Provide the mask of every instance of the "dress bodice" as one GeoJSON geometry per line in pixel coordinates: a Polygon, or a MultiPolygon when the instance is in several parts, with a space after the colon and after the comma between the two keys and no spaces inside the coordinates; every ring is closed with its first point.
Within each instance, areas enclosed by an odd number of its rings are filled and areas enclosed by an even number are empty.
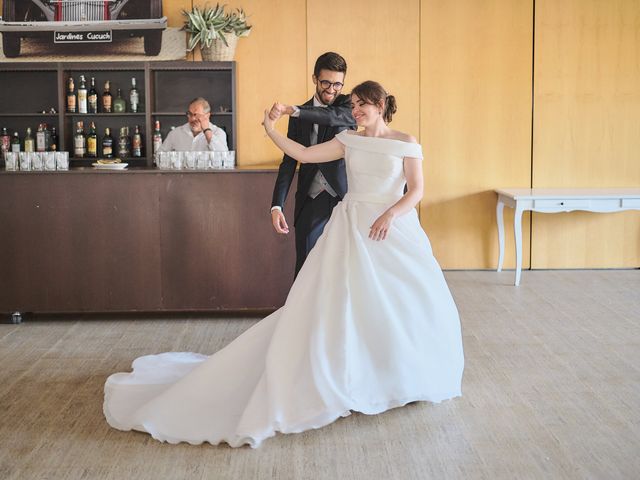
{"type": "Polygon", "coordinates": [[[376,137],[367,137],[343,131],[335,137],[345,146],[345,157],[348,185],[348,192],[350,196],[361,196],[385,198],[402,197],[405,183],[406,183],[403,165],[403,157],[409,157],[423,159],[422,150],[420,145],[399,140],[376,137]]]}

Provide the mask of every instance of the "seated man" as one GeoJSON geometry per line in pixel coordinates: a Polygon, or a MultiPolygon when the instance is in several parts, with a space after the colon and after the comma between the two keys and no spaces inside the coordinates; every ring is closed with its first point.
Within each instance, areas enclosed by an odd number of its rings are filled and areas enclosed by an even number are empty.
{"type": "Polygon", "coordinates": [[[209,103],[203,97],[198,97],[191,102],[186,113],[188,121],[187,123],[172,130],[167,136],[159,150],[160,152],[173,151],[228,151],[225,131],[210,122],[211,108],[209,103]]]}

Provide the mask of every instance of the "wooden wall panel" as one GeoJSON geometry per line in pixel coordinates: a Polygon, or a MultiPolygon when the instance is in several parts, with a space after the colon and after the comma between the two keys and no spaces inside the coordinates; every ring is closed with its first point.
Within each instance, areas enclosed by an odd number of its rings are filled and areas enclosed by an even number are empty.
{"type": "MultiPolygon", "coordinates": [[[[638,155],[640,131],[640,1],[614,0],[605,2],[594,0],[568,0],[561,2],[550,0],[537,0],[536,8],[534,158],[533,183],[535,187],[608,187],[640,185],[640,163],[638,155]]],[[[532,268],[636,267],[640,265],[640,212],[629,212],[607,215],[579,212],[559,215],[533,214],[532,268]]]]}
{"type": "Polygon", "coordinates": [[[326,0],[307,0],[307,36],[308,40],[307,55],[307,100],[314,93],[314,86],[310,80],[316,57],[327,51],[335,51],[346,58],[348,69],[344,91],[348,92],[353,87],[364,80],[375,80],[381,83],[389,93],[397,97],[398,111],[392,122],[391,127],[419,137],[419,94],[420,0],[400,0],[393,2],[378,0],[354,0],[340,3],[338,7],[329,9],[326,0]]]}
{"type": "MultiPolygon", "coordinates": [[[[425,153],[425,193],[421,210],[422,224],[431,240],[436,257],[444,268],[495,268],[497,261],[497,234],[495,212],[496,197],[492,190],[497,187],[526,187],[530,186],[532,26],[532,3],[507,0],[468,0],[453,2],[422,0],[421,17],[421,38],[420,103],[421,139],[425,153]]],[[[507,228],[506,268],[515,266],[512,229],[507,228]]],[[[528,213],[524,219],[524,267],[528,266],[529,234],[528,213]]],[[[505,210],[506,222],[513,222],[512,212],[505,210]]]]}
{"type": "MultiPolygon", "coordinates": [[[[298,101],[306,96],[306,85],[309,80],[306,69],[306,18],[305,3],[298,0],[230,0],[225,2],[228,8],[242,7],[250,17],[250,22],[253,26],[250,36],[239,40],[235,58],[237,65],[237,86],[238,130],[237,157],[239,165],[278,165],[282,155],[265,135],[261,125],[264,109],[276,101],[298,101]]],[[[279,123],[279,129],[285,134],[287,122],[284,120],[279,123]]],[[[205,1],[193,1],[197,5],[205,5],[205,1]]],[[[271,199],[265,199],[267,210],[271,199]]]]}

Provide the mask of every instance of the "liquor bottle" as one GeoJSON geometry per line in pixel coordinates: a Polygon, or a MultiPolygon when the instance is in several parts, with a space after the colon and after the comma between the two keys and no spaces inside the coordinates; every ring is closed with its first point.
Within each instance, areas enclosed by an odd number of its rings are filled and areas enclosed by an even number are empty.
{"type": "Polygon", "coordinates": [[[6,158],[6,152],[10,151],[11,145],[11,137],[6,127],[3,127],[0,133],[0,159],[6,158]]]}
{"type": "Polygon", "coordinates": [[[102,156],[109,159],[114,157],[113,152],[114,140],[110,133],[110,127],[105,128],[105,133],[102,142],[102,156]]]}
{"type": "Polygon", "coordinates": [[[52,127],[50,139],[50,148],[49,146],[50,151],[57,151],[58,149],[58,136],[57,132],[56,127],[52,127]]]}
{"type": "Polygon", "coordinates": [[[138,125],[136,125],[134,131],[132,139],[132,157],[142,157],[142,135],[138,125]]]}
{"type": "Polygon", "coordinates": [[[77,94],[77,103],[78,113],[82,113],[84,114],[88,113],[87,95],[88,95],[85,78],[84,75],[80,75],[80,81],[77,94]]]}
{"type": "Polygon", "coordinates": [[[38,130],[36,134],[36,151],[40,152],[44,152],[49,150],[51,141],[51,133],[48,129],[48,125],[45,123],[39,124],[38,130]]]}
{"type": "Polygon", "coordinates": [[[130,141],[128,127],[120,127],[120,134],[118,144],[118,158],[125,159],[130,156],[131,151],[130,146],[131,142],[130,141]]]}
{"type": "Polygon", "coordinates": [[[86,139],[84,133],[83,121],[77,121],[77,127],[76,132],[74,136],[74,156],[78,158],[83,158],[86,153],[86,139]]]}
{"type": "Polygon", "coordinates": [[[102,98],[102,104],[103,112],[106,113],[111,113],[112,111],[112,95],[110,92],[110,82],[105,80],[104,91],[102,98]]]}
{"type": "Polygon", "coordinates": [[[95,88],[95,78],[91,76],[91,87],[88,93],[88,113],[98,113],[98,94],[95,88]]]}
{"type": "Polygon", "coordinates": [[[73,77],[69,77],[68,82],[67,93],[67,97],[66,102],[67,112],[72,113],[76,113],[77,107],[75,88],[73,77]]]}
{"type": "Polygon", "coordinates": [[[36,134],[36,151],[39,152],[45,152],[46,150],[45,137],[46,139],[45,134],[43,126],[42,122],[38,127],[36,134]]]}
{"type": "Polygon", "coordinates": [[[163,141],[161,132],[160,127],[160,121],[155,120],[155,126],[153,134],[153,151],[154,155],[158,152],[161,146],[163,141]]]}
{"type": "Polygon", "coordinates": [[[88,134],[86,140],[86,153],[87,157],[93,158],[97,157],[97,135],[95,126],[94,122],[91,122],[88,134]]]}
{"type": "Polygon", "coordinates": [[[131,112],[136,113],[138,112],[139,104],[139,93],[136,86],[136,81],[135,77],[132,77],[132,81],[131,79],[132,84],[129,97],[130,97],[130,106],[131,112]]]}
{"type": "Polygon", "coordinates": [[[14,131],[13,138],[12,136],[11,143],[11,151],[14,152],[20,152],[21,148],[21,142],[18,131],[14,131]]]}
{"type": "Polygon", "coordinates": [[[126,101],[122,98],[121,89],[117,88],[117,96],[113,103],[113,111],[117,113],[122,113],[126,111],[126,101]]]}
{"type": "Polygon", "coordinates": [[[26,134],[24,140],[24,151],[27,152],[34,152],[35,150],[35,142],[31,132],[31,128],[29,126],[26,130],[26,134]]]}
{"type": "Polygon", "coordinates": [[[51,132],[48,127],[47,123],[43,123],[43,128],[45,140],[45,151],[46,151],[50,150],[51,140],[51,132]]]}

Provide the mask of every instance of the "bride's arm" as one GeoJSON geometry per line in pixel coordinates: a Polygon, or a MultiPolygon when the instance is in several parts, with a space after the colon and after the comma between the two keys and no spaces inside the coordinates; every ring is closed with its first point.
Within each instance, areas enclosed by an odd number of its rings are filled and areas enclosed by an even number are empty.
{"type": "Polygon", "coordinates": [[[376,240],[384,240],[394,219],[412,210],[422,198],[423,194],[423,189],[422,160],[414,158],[404,157],[404,171],[407,184],[407,191],[402,198],[383,213],[374,223],[371,227],[369,238],[376,240]]]}
{"type": "Polygon", "coordinates": [[[275,130],[275,121],[269,118],[269,110],[265,110],[265,115],[263,123],[266,133],[272,140],[283,152],[301,163],[322,163],[336,160],[344,157],[344,146],[340,141],[334,138],[331,141],[315,145],[310,147],[306,147],[284,136],[275,130]]]}

